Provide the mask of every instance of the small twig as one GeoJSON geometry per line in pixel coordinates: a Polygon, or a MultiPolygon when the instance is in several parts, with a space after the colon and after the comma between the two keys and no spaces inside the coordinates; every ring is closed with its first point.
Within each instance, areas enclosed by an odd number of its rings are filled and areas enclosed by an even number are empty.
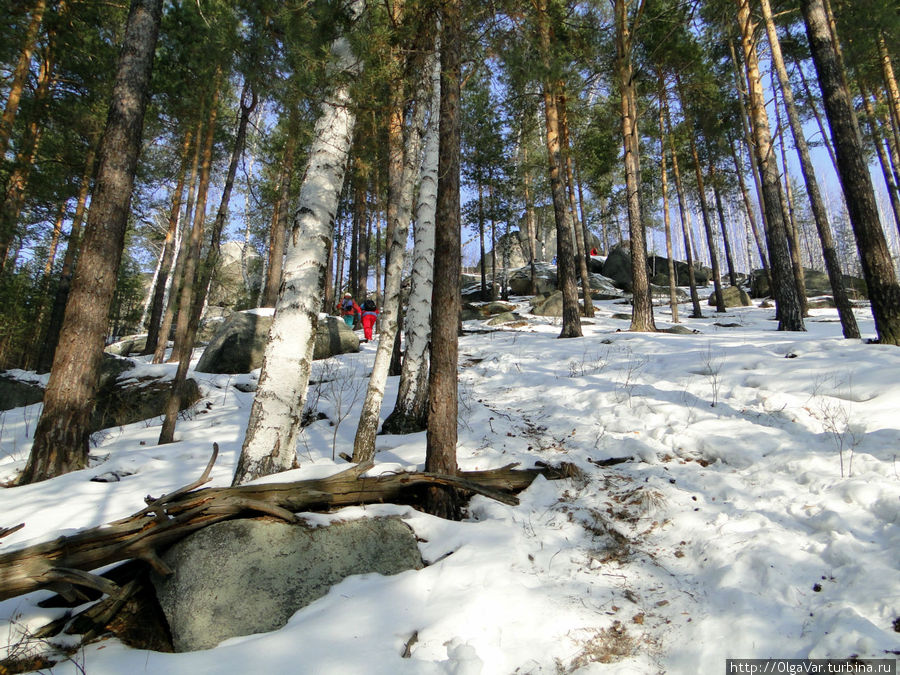
{"type": "Polygon", "coordinates": [[[195,481],[171,493],[166,494],[158,498],[154,498],[149,495],[145,496],[145,501],[148,505],[147,508],[129,517],[128,520],[140,515],[144,515],[151,512],[156,513],[159,520],[161,512],[160,509],[165,503],[173,500],[209,482],[210,480],[209,475],[218,455],[219,447],[217,443],[213,443],[213,453],[202,475],[195,481]]]}
{"type": "Polygon", "coordinates": [[[15,532],[21,529],[25,526],[25,523],[20,523],[20,524],[12,527],[6,528],[0,528],[0,539],[15,532]]]}

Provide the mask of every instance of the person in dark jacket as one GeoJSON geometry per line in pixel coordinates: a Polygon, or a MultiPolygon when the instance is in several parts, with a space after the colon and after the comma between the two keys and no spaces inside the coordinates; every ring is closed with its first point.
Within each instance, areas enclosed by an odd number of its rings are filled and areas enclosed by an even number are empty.
{"type": "Polygon", "coordinates": [[[367,299],[363,304],[361,321],[363,326],[364,336],[364,341],[369,342],[373,336],[373,329],[378,317],[378,312],[375,303],[372,299],[367,299]]]}
{"type": "Polygon", "coordinates": [[[353,300],[352,296],[349,292],[344,294],[343,298],[338,304],[337,310],[344,320],[348,327],[352,329],[354,327],[357,317],[362,314],[362,311],[358,304],[353,300]]]}

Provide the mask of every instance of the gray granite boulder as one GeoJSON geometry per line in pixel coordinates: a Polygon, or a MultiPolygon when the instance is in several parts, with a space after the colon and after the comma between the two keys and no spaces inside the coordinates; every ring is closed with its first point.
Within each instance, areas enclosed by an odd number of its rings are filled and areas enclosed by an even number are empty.
{"type": "Polygon", "coordinates": [[[36,383],[27,382],[5,375],[0,374],[0,411],[3,411],[34,404],[42,401],[44,391],[43,387],[36,383]]]}
{"type": "Polygon", "coordinates": [[[154,576],[153,583],[171,631],[175,650],[181,652],[212,648],[226,638],[275,630],[283,626],[296,611],[328,593],[330,587],[351,575],[374,573],[389,575],[424,567],[413,530],[398,518],[373,518],[350,521],[317,528],[268,520],[244,519],[219,523],[205,528],[175,544],[163,557],[174,573],[166,577],[154,576]]]}
{"type": "MultiPolygon", "coordinates": [[[[723,299],[726,307],[752,306],[752,302],[748,293],[739,287],[733,286],[727,286],[722,289],[723,299]]],[[[714,292],[709,296],[708,305],[715,306],[717,301],[714,292]]]]}
{"type": "MultiPolygon", "coordinates": [[[[222,324],[205,349],[195,369],[199,372],[228,374],[247,373],[261,366],[267,338],[273,319],[271,315],[262,315],[250,312],[235,312],[222,324]]],[[[314,359],[322,359],[339,354],[359,351],[359,338],[340,318],[330,316],[319,319],[314,350],[314,359]]]]}

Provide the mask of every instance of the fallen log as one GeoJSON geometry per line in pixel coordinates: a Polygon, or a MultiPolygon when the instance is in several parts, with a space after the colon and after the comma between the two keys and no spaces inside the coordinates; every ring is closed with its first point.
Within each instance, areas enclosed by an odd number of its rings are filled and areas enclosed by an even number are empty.
{"type": "Polygon", "coordinates": [[[438,486],[480,494],[513,506],[519,502],[513,493],[526,489],[539,474],[551,479],[571,477],[578,470],[570,465],[519,470],[513,464],[494,470],[466,472],[453,476],[422,472],[401,472],[372,476],[362,475],[373,466],[373,462],[356,465],[329,477],[302,481],[218,488],[200,488],[207,482],[219,449],[214,443],[214,453],[200,479],[160,498],[146,497],[147,507],[125,518],[67,536],[0,554],[0,601],[47,587],[70,600],[84,597],[79,588],[94,589],[117,599],[123,592],[120,585],[90,572],[113,563],[135,559],[144,561],[163,576],[171,572],[159,556],[164,549],[195,531],[223,520],[264,514],[292,522],[297,520],[296,512],[383,502],[409,503],[415,501],[416,491],[425,486],[438,486]]]}

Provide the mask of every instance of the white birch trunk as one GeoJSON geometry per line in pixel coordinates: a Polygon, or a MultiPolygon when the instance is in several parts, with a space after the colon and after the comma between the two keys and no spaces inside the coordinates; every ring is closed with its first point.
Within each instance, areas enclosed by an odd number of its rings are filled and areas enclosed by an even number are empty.
{"type": "MultiPolygon", "coordinates": [[[[266,346],[260,379],[242,449],[232,484],[238,485],[258,477],[289,469],[296,464],[296,443],[307,392],[319,309],[323,292],[322,283],[333,233],[332,223],[337,207],[355,122],[348,85],[341,82],[324,102],[315,129],[308,167],[302,185],[287,247],[282,286],[266,346]]],[[[333,42],[331,56],[335,71],[340,74],[358,72],[359,65],[348,40],[342,37],[333,42]]],[[[357,17],[363,6],[362,0],[354,0],[351,6],[352,15],[357,17]]]]}
{"type": "Polygon", "coordinates": [[[420,184],[416,215],[410,295],[405,319],[406,333],[406,345],[397,400],[394,409],[384,426],[393,433],[404,433],[424,429],[427,408],[428,348],[430,339],[434,249],[439,137],[440,62],[436,52],[432,69],[432,93],[429,124],[425,138],[424,156],[420,171],[420,184]]]}
{"type": "Polygon", "coordinates": [[[430,83],[429,77],[422,77],[415,96],[416,104],[414,116],[407,135],[397,215],[397,221],[394,225],[392,241],[387,243],[390,247],[389,262],[385,271],[384,302],[378,319],[379,327],[379,340],[374,363],[354,441],[353,462],[363,462],[375,456],[375,440],[380,420],[381,407],[398,325],[401,279],[411,217],[413,193],[420,157],[425,111],[424,103],[430,83]]]}
{"type": "Polygon", "coordinates": [[[165,244],[163,242],[153,276],[148,288],[147,296],[144,303],[141,318],[138,325],[143,329],[149,312],[150,305],[152,302],[157,282],[162,266],[163,258],[165,254],[165,244]]]}

